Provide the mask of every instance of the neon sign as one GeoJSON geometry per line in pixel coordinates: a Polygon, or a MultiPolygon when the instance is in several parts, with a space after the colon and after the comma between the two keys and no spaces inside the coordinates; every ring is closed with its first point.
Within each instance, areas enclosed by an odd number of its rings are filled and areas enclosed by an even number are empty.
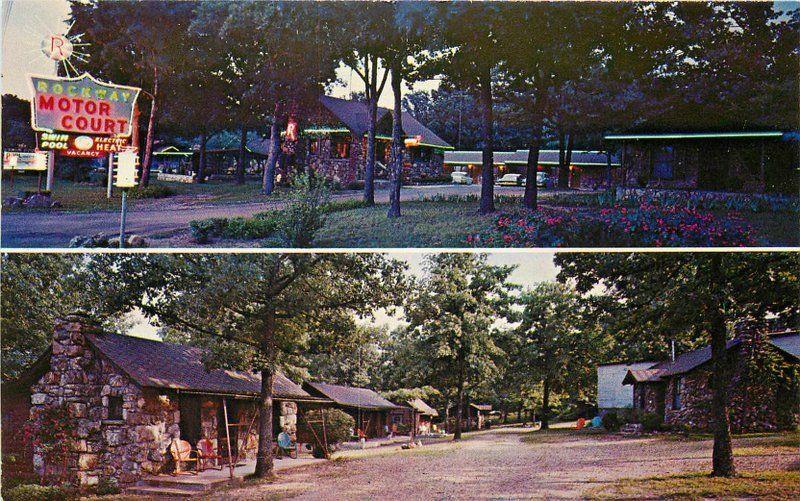
{"type": "Polygon", "coordinates": [[[42,40],[40,47],[45,56],[54,61],[63,61],[68,59],[72,56],[74,48],[73,44],[65,35],[51,34],[42,40]]]}
{"type": "Polygon", "coordinates": [[[35,131],[46,132],[61,132],[81,134],[127,136],[131,134],[135,103],[141,89],[100,82],[87,73],[77,78],[31,76],[33,98],[31,102],[32,114],[32,126],[35,131]]]}

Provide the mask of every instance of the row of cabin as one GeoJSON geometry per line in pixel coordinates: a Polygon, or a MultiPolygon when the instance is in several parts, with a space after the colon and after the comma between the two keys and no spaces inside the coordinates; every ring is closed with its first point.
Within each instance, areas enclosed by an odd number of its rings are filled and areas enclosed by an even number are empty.
{"type": "MultiPolygon", "coordinates": [[[[571,189],[591,190],[612,186],[690,190],[797,193],[800,188],[800,135],[795,132],[754,131],[606,134],[602,150],[573,150],[569,162],[559,160],[559,150],[540,150],[536,170],[548,174],[553,185],[561,174],[571,189]],[[559,165],[566,162],[567,173],[558,173],[559,165]]],[[[369,119],[368,107],[364,102],[322,96],[303,131],[306,140],[305,164],[345,187],[364,180],[365,173],[369,119]]],[[[453,147],[408,113],[402,112],[403,137],[405,142],[403,176],[404,182],[420,182],[447,179],[452,172],[466,172],[478,184],[481,179],[482,152],[478,151],[453,151],[453,147]]],[[[165,144],[155,150],[154,168],[162,179],[196,181],[199,163],[198,146],[188,150],[165,144]]],[[[234,175],[240,147],[232,138],[225,145],[212,139],[207,150],[207,165],[203,175],[214,178],[234,175]]],[[[377,113],[375,179],[388,179],[393,115],[391,110],[379,107],[377,113]]],[[[494,178],[510,173],[525,174],[528,161],[528,150],[493,152],[494,178]]],[[[270,141],[251,133],[246,148],[245,174],[256,176],[264,172],[270,141]]],[[[297,159],[296,145],[283,141],[277,175],[279,182],[287,179],[297,159]]]]}
{"type": "MultiPolygon", "coordinates": [[[[678,355],[673,360],[604,364],[597,368],[597,402],[600,415],[610,412],[632,411],[639,417],[645,414],[655,414],[667,425],[702,431],[712,428],[711,346],[707,346],[678,355]]],[[[750,336],[738,334],[728,342],[726,352],[729,371],[728,395],[732,430],[737,433],[794,429],[800,424],[800,381],[797,374],[800,369],[800,332],[793,330],[782,330],[763,334],[764,352],[774,359],[771,371],[753,374],[755,342],[750,336]]]]}
{"type": "MultiPolygon", "coordinates": [[[[185,440],[194,446],[202,439],[209,440],[225,463],[254,460],[258,442],[258,404],[262,381],[259,374],[219,369],[206,369],[202,348],[104,332],[86,315],[73,314],[56,322],[51,346],[17,380],[2,382],[2,433],[3,455],[14,454],[19,458],[12,466],[4,464],[3,468],[17,468],[18,473],[46,479],[66,479],[81,485],[92,485],[109,478],[123,486],[134,483],[146,475],[170,472],[174,467],[167,452],[174,440],[185,440]],[[55,420],[73,430],[75,441],[64,457],[57,459],[33,442],[20,441],[20,430],[27,429],[33,438],[44,435],[55,420]]],[[[354,417],[353,439],[383,437],[390,433],[420,435],[428,433],[439,413],[418,398],[405,402],[389,402],[373,390],[314,382],[299,385],[278,372],[273,379],[273,437],[284,431],[297,437],[297,442],[327,449],[324,438],[315,433],[306,414],[315,409],[338,408],[354,417]]]]}

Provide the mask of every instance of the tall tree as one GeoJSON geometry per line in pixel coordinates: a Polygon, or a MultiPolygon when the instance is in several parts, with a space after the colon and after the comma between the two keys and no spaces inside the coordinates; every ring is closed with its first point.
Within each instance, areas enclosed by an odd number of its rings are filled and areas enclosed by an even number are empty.
{"type": "Polygon", "coordinates": [[[503,13],[509,9],[509,5],[501,2],[455,2],[441,5],[436,27],[439,31],[439,56],[430,63],[430,72],[443,74],[457,85],[472,92],[480,105],[482,157],[482,174],[479,214],[494,213],[494,163],[493,159],[494,143],[493,84],[494,74],[502,60],[501,42],[500,38],[503,13]]]}
{"type": "Polygon", "coordinates": [[[508,345],[509,371],[529,381],[539,381],[542,385],[542,405],[541,420],[543,430],[549,427],[551,393],[577,389],[582,368],[591,367],[590,358],[595,346],[594,337],[583,328],[584,302],[580,295],[565,285],[551,282],[538,284],[518,297],[515,302],[522,310],[510,310],[509,320],[520,324],[511,331],[508,345]]]}
{"type": "Polygon", "coordinates": [[[262,478],[272,476],[272,389],[275,372],[280,369],[291,371],[302,361],[306,348],[313,343],[332,343],[353,333],[355,316],[369,317],[377,308],[390,307],[398,301],[403,281],[403,265],[376,254],[276,254],[224,255],[220,254],[153,255],[113,255],[97,256],[90,262],[87,276],[91,288],[99,292],[98,309],[121,311],[138,308],[164,326],[186,333],[193,342],[209,348],[212,355],[208,363],[219,367],[251,370],[261,374],[261,392],[259,404],[259,441],[255,474],[262,478]]]}
{"type": "Polygon", "coordinates": [[[148,3],[146,9],[134,1],[103,2],[95,1],[87,2],[72,0],[70,17],[73,33],[83,33],[82,40],[89,44],[82,49],[89,54],[85,62],[74,62],[78,69],[87,71],[97,77],[117,83],[141,87],[143,93],[149,100],[149,112],[142,159],[141,186],[147,186],[150,178],[150,168],[155,131],[158,125],[159,109],[164,83],[171,77],[171,73],[182,66],[192,56],[188,49],[188,27],[193,17],[194,4],[189,2],[154,1],[148,3]],[[170,26],[170,36],[159,36],[165,26],[170,26]]]}
{"type": "Polygon", "coordinates": [[[667,254],[638,253],[634,254],[559,254],[554,260],[561,268],[559,280],[575,280],[578,291],[585,292],[602,285],[613,302],[608,305],[614,309],[616,321],[613,327],[622,336],[647,338],[673,336],[694,337],[710,343],[712,352],[712,407],[714,443],[712,476],[730,476],[735,473],[728,412],[728,377],[726,351],[728,327],[735,321],[748,315],[761,321],[769,314],[783,315],[788,322],[796,322],[800,314],[797,298],[800,294],[799,262],[797,255],[786,253],[702,253],[667,254]]]}
{"type": "Polygon", "coordinates": [[[412,332],[422,357],[426,358],[431,377],[437,380],[436,388],[447,387],[449,391],[442,391],[456,396],[455,441],[462,437],[461,420],[464,414],[465,394],[468,385],[473,385],[497,371],[495,360],[503,355],[495,341],[492,324],[507,304],[510,287],[506,280],[515,267],[488,265],[486,255],[441,253],[427,257],[428,275],[405,307],[412,332]]]}

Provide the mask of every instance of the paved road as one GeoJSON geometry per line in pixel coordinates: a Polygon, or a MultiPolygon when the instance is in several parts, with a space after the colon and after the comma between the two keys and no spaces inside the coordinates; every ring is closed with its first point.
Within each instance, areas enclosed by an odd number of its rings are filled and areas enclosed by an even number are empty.
{"type": "MultiPolygon", "coordinates": [[[[527,430],[511,428],[476,434],[459,444],[441,443],[403,452],[396,447],[364,451],[361,459],[328,462],[321,465],[281,473],[275,483],[250,486],[217,493],[211,498],[230,500],[295,498],[320,500],[343,499],[465,499],[574,498],[582,496],[589,489],[618,479],[684,472],[711,470],[712,441],[682,441],[650,437],[626,437],[618,435],[589,435],[570,433],[547,433],[533,444],[520,441],[527,430]]],[[[738,470],[787,469],[800,460],[800,452],[786,452],[737,457],[738,470]]]]}
{"type": "MultiPolygon", "coordinates": [[[[83,213],[69,213],[61,211],[35,212],[16,211],[12,212],[3,211],[0,223],[2,227],[2,237],[0,244],[4,248],[65,247],[75,235],[91,235],[99,233],[114,234],[119,230],[119,211],[99,211],[83,213]]],[[[281,203],[240,203],[223,205],[206,203],[174,203],[167,200],[138,201],[136,209],[129,212],[125,231],[148,237],[167,234],[186,229],[192,220],[216,217],[250,216],[254,213],[281,207],[281,203]]],[[[467,186],[439,185],[407,187],[402,190],[401,201],[417,201],[421,197],[479,194],[480,186],[467,186]]],[[[496,188],[496,193],[522,195],[522,188],[496,188]]],[[[378,190],[375,200],[379,203],[388,203],[388,190],[378,190]]],[[[360,198],[362,193],[353,191],[337,195],[336,199],[360,198]]]]}

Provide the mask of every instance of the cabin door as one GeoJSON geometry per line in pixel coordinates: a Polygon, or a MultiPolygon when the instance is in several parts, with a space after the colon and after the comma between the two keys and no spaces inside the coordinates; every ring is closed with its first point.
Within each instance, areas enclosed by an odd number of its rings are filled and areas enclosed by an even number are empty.
{"type": "Polygon", "coordinates": [[[194,447],[201,438],[201,422],[200,399],[195,396],[181,394],[179,398],[180,425],[180,439],[188,441],[194,447]]]}

